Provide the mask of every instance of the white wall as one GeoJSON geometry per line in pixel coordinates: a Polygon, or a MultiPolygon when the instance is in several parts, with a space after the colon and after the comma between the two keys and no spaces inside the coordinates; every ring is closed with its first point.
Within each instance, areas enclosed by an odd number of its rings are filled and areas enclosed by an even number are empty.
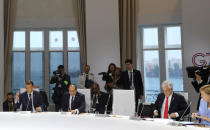
{"type": "Polygon", "coordinates": [[[138,0],[138,8],[139,6],[138,13],[138,23],[142,25],[160,24],[167,23],[176,23],[181,22],[181,11],[182,13],[181,2],[183,0],[138,0]]]}
{"type": "Polygon", "coordinates": [[[4,98],[4,26],[3,22],[4,24],[3,17],[3,4],[4,6],[3,1],[5,0],[0,0],[0,73],[1,71],[0,76],[0,111],[2,111],[2,105],[4,98]]]}
{"type": "Polygon", "coordinates": [[[120,65],[120,58],[119,37],[119,28],[118,7],[118,1],[116,0],[87,0],[86,3],[86,20],[87,42],[87,63],[90,64],[91,68],[95,68],[91,71],[95,74],[97,82],[99,82],[101,88],[105,87],[104,86],[103,82],[101,80],[101,76],[98,76],[98,73],[103,71],[107,71],[107,70],[109,63],[113,62],[114,63],[118,66],[120,65]]]}
{"type": "MultiPolygon", "coordinates": [[[[210,1],[208,0],[183,0],[182,3],[183,12],[182,12],[183,32],[184,58],[184,63],[185,67],[190,66],[192,66],[192,55],[193,55],[198,52],[207,53],[205,52],[210,52],[210,14],[207,12],[210,12],[210,1]]],[[[198,98],[198,94],[195,93],[194,89],[190,83],[192,79],[187,78],[187,76],[185,72],[184,79],[185,90],[190,92],[190,100],[193,101],[192,107],[193,106],[192,110],[194,110],[195,111],[198,98]]]]}
{"type": "Polygon", "coordinates": [[[73,5],[72,0],[18,0],[17,3],[17,15],[16,28],[41,28],[45,27],[43,28],[51,27],[49,28],[55,27],[53,28],[71,27],[75,27],[74,17],[73,10],[73,5]]]}

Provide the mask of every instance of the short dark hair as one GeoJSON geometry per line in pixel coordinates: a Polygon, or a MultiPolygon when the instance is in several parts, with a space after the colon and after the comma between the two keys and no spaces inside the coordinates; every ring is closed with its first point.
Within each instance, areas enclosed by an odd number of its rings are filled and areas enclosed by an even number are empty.
{"type": "Polygon", "coordinates": [[[125,62],[125,64],[128,63],[132,64],[132,59],[126,59],[125,62]]]}
{"type": "Polygon", "coordinates": [[[75,90],[77,90],[77,88],[76,84],[70,84],[68,88],[70,88],[70,86],[75,86],[75,90]]]}
{"type": "Polygon", "coordinates": [[[63,65],[59,65],[58,68],[59,69],[64,69],[64,66],[63,65]]]}
{"type": "Polygon", "coordinates": [[[7,96],[12,95],[13,96],[15,95],[11,92],[10,91],[7,95],[7,96]]]}
{"type": "Polygon", "coordinates": [[[25,85],[32,85],[33,86],[34,85],[33,81],[29,80],[25,82],[25,85]]]}

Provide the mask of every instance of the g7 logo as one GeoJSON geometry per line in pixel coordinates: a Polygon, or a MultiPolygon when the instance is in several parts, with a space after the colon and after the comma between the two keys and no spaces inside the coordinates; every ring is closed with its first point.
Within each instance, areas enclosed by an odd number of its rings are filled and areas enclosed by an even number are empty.
{"type": "Polygon", "coordinates": [[[210,53],[204,53],[206,54],[202,53],[197,53],[193,55],[192,60],[193,65],[199,67],[210,65],[210,53]]]}

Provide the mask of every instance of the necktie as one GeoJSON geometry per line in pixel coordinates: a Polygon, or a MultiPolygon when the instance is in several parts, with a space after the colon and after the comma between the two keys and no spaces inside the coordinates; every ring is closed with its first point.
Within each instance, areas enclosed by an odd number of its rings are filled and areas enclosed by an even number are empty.
{"type": "Polygon", "coordinates": [[[88,80],[88,74],[86,74],[85,87],[86,88],[90,87],[88,86],[88,82],[89,78],[88,80]]]}
{"type": "Polygon", "coordinates": [[[168,97],[166,97],[165,107],[164,112],[164,119],[168,119],[168,97]]]}
{"type": "Polygon", "coordinates": [[[74,96],[72,96],[71,101],[71,110],[72,110],[74,98],[74,96]]]}
{"type": "Polygon", "coordinates": [[[130,74],[129,85],[132,86],[132,78],[133,76],[131,71],[130,74]]]}
{"type": "Polygon", "coordinates": [[[29,94],[29,101],[28,106],[26,110],[27,111],[32,111],[32,101],[31,94],[29,94]]]}
{"type": "Polygon", "coordinates": [[[95,108],[96,106],[96,94],[94,94],[93,97],[93,102],[92,100],[93,104],[92,102],[92,108],[95,108]]]}

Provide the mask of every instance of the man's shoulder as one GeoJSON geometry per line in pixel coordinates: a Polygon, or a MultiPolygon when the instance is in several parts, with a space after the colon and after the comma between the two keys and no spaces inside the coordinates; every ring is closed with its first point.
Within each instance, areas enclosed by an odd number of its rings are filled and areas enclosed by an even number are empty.
{"type": "Polygon", "coordinates": [[[85,97],[85,95],[79,92],[76,93],[76,98],[82,99],[81,98],[85,97]]]}
{"type": "Polygon", "coordinates": [[[79,92],[78,91],[76,96],[81,96],[79,97],[84,96],[85,96],[85,95],[79,92]]]}
{"type": "Polygon", "coordinates": [[[178,93],[173,93],[173,97],[176,98],[180,98],[184,99],[184,96],[178,93]]]}
{"type": "Polygon", "coordinates": [[[3,102],[3,106],[4,105],[8,104],[8,100],[6,100],[3,102]]]}
{"type": "Polygon", "coordinates": [[[161,98],[165,97],[164,93],[159,93],[157,97],[161,98]]]}
{"type": "Polygon", "coordinates": [[[36,95],[41,95],[41,94],[40,90],[39,92],[37,91],[33,91],[33,94],[36,95]]]}
{"type": "Polygon", "coordinates": [[[23,97],[23,96],[27,95],[27,92],[24,92],[20,94],[19,97],[23,97]]]}
{"type": "Polygon", "coordinates": [[[128,73],[128,72],[129,71],[125,70],[123,71],[122,72],[123,76],[124,75],[128,73]]]}
{"type": "Polygon", "coordinates": [[[132,71],[135,73],[140,73],[140,71],[135,69],[132,71]]]}

